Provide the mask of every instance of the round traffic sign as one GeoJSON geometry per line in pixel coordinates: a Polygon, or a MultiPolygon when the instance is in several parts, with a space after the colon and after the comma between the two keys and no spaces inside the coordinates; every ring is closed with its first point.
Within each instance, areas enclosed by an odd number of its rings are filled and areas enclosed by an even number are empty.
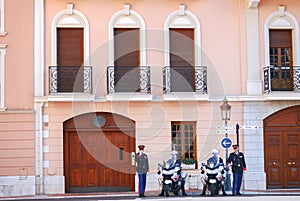
{"type": "Polygon", "coordinates": [[[232,143],[231,139],[227,137],[226,137],[222,139],[221,144],[223,148],[227,148],[231,147],[232,143]]]}

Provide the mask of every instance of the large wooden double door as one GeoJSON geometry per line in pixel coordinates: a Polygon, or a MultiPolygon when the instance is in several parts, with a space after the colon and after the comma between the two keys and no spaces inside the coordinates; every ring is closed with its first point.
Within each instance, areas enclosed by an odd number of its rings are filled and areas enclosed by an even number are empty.
{"type": "Polygon", "coordinates": [[[265,131],[264,135],[265,149],[265,169],[267,176],[267,188],[272,189],[300,188],[300,106],[296,107],[292,107],[276,113],[264,120],[264,127],[265,131]]]}
{"type": "Polygon", "coordinates": [[[134,123],[130,120],[120,116],[107,113],[91,113],[74,118],[68,121],[64,125],[64,162],[66,192],[89,192],[112,191],[134,191],[135,164],[132,156],[135,152],[134,123]],[[94,122],[99,121],[100,118],[101,122],[94,122]]]}

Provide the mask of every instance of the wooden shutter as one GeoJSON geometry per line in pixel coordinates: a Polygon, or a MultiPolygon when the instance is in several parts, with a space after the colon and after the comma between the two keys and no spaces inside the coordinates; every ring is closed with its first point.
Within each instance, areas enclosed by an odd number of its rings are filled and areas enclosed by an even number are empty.
{"type": "Polygon", "coordinates": [[[194,51],[195,47],[194,42],[194,29],[177,29],[173,28],[175,29],[170,29],[170,55],[171,77],[171,91],[176,92],[195,92],[195,58],[194,51]]]}
{"type": "Polygon", "coordinates": [[[114,67],[115,83],[115,92],[136,92],[140,91],[140,74],[139,70],[140,60],[139,35],[139,29],[135,29],[115,28],[114,31],[114,59],[115,57],[114,63],[115,69],[114,67]]]}

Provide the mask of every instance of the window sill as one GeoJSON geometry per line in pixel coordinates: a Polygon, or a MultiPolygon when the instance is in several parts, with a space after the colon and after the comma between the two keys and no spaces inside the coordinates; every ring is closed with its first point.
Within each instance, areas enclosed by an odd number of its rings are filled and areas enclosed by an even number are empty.
{"type": "Polygon", "coordinates": [[[209,95],[207,94],[200,94],[193,92],[171,92],[163,95],[163,100],[168,101],[179,101],[177,100],[186,101],[208,101],[209,99],[209,95]]]}
{"type": "Polygon", "coordinates": [[[181,164],[182,169],[185,170],[195,170],[196,168],[196,164],[181,164]]]}

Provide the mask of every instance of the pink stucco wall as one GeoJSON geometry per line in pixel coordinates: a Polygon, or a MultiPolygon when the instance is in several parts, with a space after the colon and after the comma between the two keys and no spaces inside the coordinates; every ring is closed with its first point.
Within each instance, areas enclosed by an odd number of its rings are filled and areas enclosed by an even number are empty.
{"type": "Polygon", "coordinates": [[[33,35],[34,28],[33,24],[34,18],[34,7],[33,0],[25,1],[9,0],[11,1],[5,1],[5,30],[8,35],[0,37],[0,43],[7,44],[7,51],[5,61],[5,104],[8,109],[33,109],[33,74],[33,69],[34,59],[33,55],[34,33],[33,35]]]}
{"type": "MultiPolygon", "coordinates": [[[[139,1],[133,0],[125,1],[119,1],[103,0],[100,2],[96,0],[91,0],[87,1],[73,1],[74,8],[80,11],[87,17],[90,27],[90,54],[96,53],[99,48],[105,48],[103,54],[107,54],[108,31],[109,21],[116,12],[124,9],[125,3],[131,4],[131,9],[139,13],[143,18],[146,24],[148,45],[149,50],[147,53],[147,65],[151,66],[153,75],[152,78],[155,83],[162,84],[161,70],[164,66],[163,43],[163,34],[164,24],[168,16],[173,12],[179,9],[179,5],[183,4],[186,5],[186,9],[196,15],[200,22],[201,26],[202,56],[202,65],[206,65],[212,74],[208,75],[209,79],[210,93],[219,93],[224,90],[228,94],[237,94],[243,92],[243,85],[238,85],[235,83],[244,83],[240,76],[242,72],[241,66],[245,65],[242,55],[245,53],[245,47],[241,47],[241,42],[244,32],[243,28],[245,19],[244,17],[245,1],[227,0],[228,1],[220,0],[203,0],[199,1],[193,0],[151,0],[139,1]],[[233,71],[236,76],[233,76],[233,71]]],[[[45,4],[47,8],[45,24],[47,28],[46,37],[46,64],[45,68],[51,64],[51,23],[57,13],[67,8],[69,1],[63,0],[50,1],[46,0],[45,4]]],[[[161,93],[162,88],[154,88],[152,93],[161,93]]],[[[105,68],[109,65],[107,59],[102,66],[96,68],[105,68]]],[[[103,79],[100,84],[105,86],[105,79],[103,79]]],[[[99,93],[106,94],[105,90],[100,90],[99,93]]]]}
{"type": "Polygon", "coordinates": [[[17,0],[5,1],[5,18],[5,26],[4,31],[8,33],[0,37],[0,44],[7,44],[6,53],[4,60],[4,68],[5,74],[4,78],[5,84],[4,83],[5,90],[4,99],[6,111],[0,111],[0,176],[29,176],[34,175],[35,170],[34,139],[34,119],[33,86],[34,78],[33,74],[34,70],[34,58],[33,51],[34,37],[33,30],[34,0],[21,1],[17,0]]]}

